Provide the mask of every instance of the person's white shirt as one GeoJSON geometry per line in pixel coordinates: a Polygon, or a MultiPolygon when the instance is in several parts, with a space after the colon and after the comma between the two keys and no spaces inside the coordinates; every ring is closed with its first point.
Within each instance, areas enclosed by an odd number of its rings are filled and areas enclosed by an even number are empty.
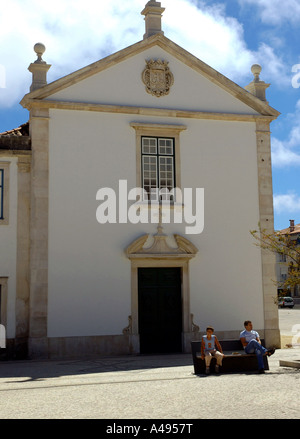
{"type": "Polygon", "coordinates": [[[240,334],[240,339],[243,338],[245,338],[245,340],[248,344],[251,340],[255,339],[255,340],[259,339],[259,335],[258,332],[253,330],[249,331],[248,332],[245,328],[240,334]]]}

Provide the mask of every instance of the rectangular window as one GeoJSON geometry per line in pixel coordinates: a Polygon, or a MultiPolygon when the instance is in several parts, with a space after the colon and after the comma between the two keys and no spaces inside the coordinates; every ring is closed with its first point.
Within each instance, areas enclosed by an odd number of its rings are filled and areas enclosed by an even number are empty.
{"type": "Polygon", "coordinates": [[[10,166],[10,162],[7,162],[3,161],[1,162],[0,163],[0,225],[5,225],[9,224],[9,182],[10,166]]]}
{"type": "Polygon", "coordinates": [[[6,310],[7,306],[7,298],[8,278],[6,277],[0,277],[0,324],[5,326],[6,328],[7,322],[6,310]]]}
{"type": "Polygon", "coordinates": [[[164,201],[173,206],[182,206],[182,200],[176,199],[176,195],[170,195],[170,191],[174,189],[181,189],[181,185],[180,138],[180,133],[188,128],[184,125],[178,124],[159,124],[149,123],[131,122],[130,126],[135,129],[136,135],[136,187],[142,187],[147,194],[143,199],[149,203],[141,203],[150,205],[149,201],[156,203],[164,201]],[[165,194],[163,193],[165,188],[165,194]]]}
{"type": "Polygon", "coordinates": [[[282,254],[280,254],[280,262],[287,262],[286,259],[286,255],[282,254]]]}
{"type": "Polygon", "coordinates": [[[148,137],[142,137],[141,153],[142,163],[142,186],[147,194],[148,200],[157,201],[162,200],[164,201],[169,200],[174,201],[173,195],[170,195],[170,191],[175,188],[175,151],[174,138],[148,137]]]}
{"type": "Polygon", "coordinates": [[[4,169],[0,169],[0,220],[3,220],[4,218],[4,169]]]}

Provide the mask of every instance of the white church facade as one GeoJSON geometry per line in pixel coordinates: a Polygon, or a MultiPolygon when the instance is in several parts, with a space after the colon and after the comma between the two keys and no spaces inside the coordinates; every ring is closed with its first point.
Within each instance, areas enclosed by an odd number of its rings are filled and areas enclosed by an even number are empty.
{"type": "Polygon", "coordinates": [[[268,346],[279,346],[278,310],[274,300],[275,258],[255,246],[250,232],[260,223],[263,228],[273,231],[273,207],[270,138],[270,124],[280,114],[266,102],[265,91],[268,85],[259,78],[260,66],[252,66],[254,80],[243,89],[167,38],[162,31],[161,20],[164,9],[158,1],[147,2],[144,11],[146,29],[144,38],[135,44],[49,84],[46,79],[49,66],[42,58],[45,48],[40,43],[34,47],[39,59],[28,67],[32,75],[32,87],[20,103],[30,111],[29,133],[8,132],[0,136],[0,179],[1,183],[0,250],[1,322],[6,328],[7,347],[16,357],[57,358],[87,355],[104,355],[179,352],[190,352],[190,342],[200,337],[207,325],[213,325],[220,340],[237,338],[245,320],[250,319],[268,346]]]}

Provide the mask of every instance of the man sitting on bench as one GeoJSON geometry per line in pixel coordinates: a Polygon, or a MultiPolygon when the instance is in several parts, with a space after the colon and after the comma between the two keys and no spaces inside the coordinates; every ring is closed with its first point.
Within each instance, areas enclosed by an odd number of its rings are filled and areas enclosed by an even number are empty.
{"type": "Polygon", "coordinates": [[[255,353],[257,357],[258,363],[258,367],[259,373],[264,373],[264,365],[262,356],[265,354],[269,356],[275,352],[275,349],[267,349],[261,345],[259,334],[253,330],[253,326],[251,320],[246,320],[244,323],[245,330],[240,333],[240,339],[243,346],[246,354],[250,354],[255,353]]]}

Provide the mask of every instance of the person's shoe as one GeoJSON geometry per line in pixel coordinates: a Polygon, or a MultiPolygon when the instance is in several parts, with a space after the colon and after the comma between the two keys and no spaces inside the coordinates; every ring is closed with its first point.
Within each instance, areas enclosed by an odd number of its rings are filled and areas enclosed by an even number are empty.
{"type": "Polygon", "coordinates": [[[275,353],[275,349],[273,348],[269,349],[268,349],[266,354],[269,356],[273,355],[275,353]]]}
{"type": "Polygon", "coordinates": [[[259,369],[258,373],[263,374],[265,373],[265,370],[263,369],[259,369]]]}
{"type": "Polygon", "coordinates": [[[206,367],[206,372],[205,370],[206,375],[209,375],[210,373],[210,368],[206,367]]]}
{"type": "Polygon", "coordinates": [[[219,365],[216,365],[215,367],[215,371],[218,375],[219,373],[219,365]]]}

